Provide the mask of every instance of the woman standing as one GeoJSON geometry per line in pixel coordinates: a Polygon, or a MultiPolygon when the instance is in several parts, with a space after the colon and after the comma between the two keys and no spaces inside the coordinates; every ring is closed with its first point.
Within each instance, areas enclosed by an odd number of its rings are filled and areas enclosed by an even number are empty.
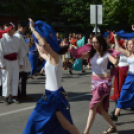
{"type": "Polygon", "coordinates": [[[62,86],[61,80],[62,76],[62,62],[60,54],[64,54],[68,49],[66,46],[61,48],[60,47],[57,41],[55,33],[51,27],[45,23],[41,21],[37,21],[34,26],[34,22],[30,19],[29,18],[30,23],[30,27],[40,55],[46,60],[45,69],[46,77],[45,94],[38,102],[30,117],[29,118],[23,134],[38,134],[36,133],[45,134],[80,134],[79,130],[74,126],[70,113],[70,108],[69,103],[66,98],[67,94],[64,90],[62,86]]]}
{"type": "Polygon", "coordinates": [[[28,57],[30,61],[31,65],[31,70],[32,68],[31,75],[30,77],[33,78],[33,74],[34,76],[37,72],[38,57],[37,50],[35,43],[33,42],[33,38],[30,34],[26,40],[26,42],[29,46],[29,50],[28,57]]]}
{"type": "MultiPolygon", "coordinates": [[[[128,67],[127,58],[127,57],[122,54],[120,54],[120,58],[118,66],[116,68],[116,74],[114,80],[114,92],[112,96],[110,97],[114,102],[115,100],[115,106],[116,106],[118,98],[120,97],[120,94],[122,86],[124,83],[127,76],[128,67]]],[[[126,47],[127,41],[127,39],[123,44],[122,48],[127,51],[126,47]]],[[[113,114],[115,113],[115,109],[110,113],[113,114]]]]}
{"type": "Polygon", "coordinates": [[[107,43],[106,42],[102,35],[98,34],[99,35],[95,35],[92,40],[93,47],[89,53],[85,52],[80,58],[90,58],[90,63],[92,66],[92,94],[93,96],[89,106],[89,114],[86,127],[83,133],[84,134],[88,134],[94,121],[96,114],[96,112],[103,116],[104,118],[108,123],[110,127],[108,130],[103,132],[105,134],[112,133],[117,131],[115,126],[110,118],[110,117],[108,114],[109,103],[109,99],[111,87],[111,80],[112,76],[109,75],[107,71],[107,66],[108,60],[112,62],[114,64],[118,64],[119,58],[116,58],[116,59],[109,54],[108,51],[107,43]]]}
{"type": "Polygon", "coordinates": [[[134,39],[130,39],[127,44],[127,49],[128,51],[125,50],[120,47],[117,39],[117,34],[113,34],[115,42],[116,48],[119,51],[124,55],[127,57],[127,62],[129,67],[127,76],[125,82],[122,87],[121,90],[120,96],[118,100],[117,99],[117,103],[114,115],[111,116],[111,118],[113,121],[117,121],[118,120],[118,116],[121,110],[121,109],[132,108],[134,107],[134,39]]]}

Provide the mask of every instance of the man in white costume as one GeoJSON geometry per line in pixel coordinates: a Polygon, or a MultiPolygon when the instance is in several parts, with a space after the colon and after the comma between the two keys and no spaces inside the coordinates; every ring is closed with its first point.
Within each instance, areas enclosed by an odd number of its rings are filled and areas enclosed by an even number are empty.
{"type": "Polygon", "coordinates": [[[25,38],[24,32],[25,34],[26,28],[27,25],[22,21],[19,21],[18,26],[18,30],[15,34],[15,36],[19,38],[21,41],[22,46],[20,46],[24,48],[24,51],[25,55],[23,59],[24,65],[22,69],[20,69],[19,77],[20,81],[20,87],[18,93],[18,97],[22,99],[23,100],[28,100],[31,98],[27,96],[26,93],[26,85],[28,72],[31,72],[31,66],[30,62],[28,58],[29,47],[28,44],[27,45],[24,38],[25,38]]]}
{"type": "MultiPolygon", "coordinates": [[[[18,91],[19,73],[19,68],[22,68],[23,66],[23,62],[24,52],[23,52],[21,47],[21,43],[19,39],[13,35],[13,29],[11,29],[11,30],[4,34],[2,38],[0,40],[0,59],[2,78],[2,96],[6,97],[5,98],[4,102],[5,104],[9,104],[9,98],[11,94],[11,102],[18,103],[20,102],[17,99],[18,91]]],[[[4,25],[6,29],[12,26],[10,23],[8,23],[4,25]]]]}

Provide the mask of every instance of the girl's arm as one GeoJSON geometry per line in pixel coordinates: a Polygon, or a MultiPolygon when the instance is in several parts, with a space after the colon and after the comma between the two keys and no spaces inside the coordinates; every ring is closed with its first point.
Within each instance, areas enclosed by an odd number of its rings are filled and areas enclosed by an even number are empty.
{"type": "Polygon", "coordinates": [[[59,61],[59,57],[57,53],[54,51],[53,50],[50,46],[50,44],[48,44],[42,36],[35,30],[34,25],[34,21],[31,19],[29,19],[30,23],[30,28],[32,32],[35,36],[37,39],[39,43],[40,44],[36,44],[37,46],[37,48],[41,56],[45,59],[46,56],[44,55],[48,55],[48,56],[50,60],[50,61],[51,63],[51,60],[53,65],[57,65],[58,61],[59,61]]]}
{"type": "Polygon", "coordinates": [[[129,57],[129,53],[124,49],[120,47],[119,42],[118,44],[117,34],[113,34],[115,42],[115,49],[117,50],[127,57],[129,57]]]}
{"type": "Polygon", "coordinates": [[[115,59],[114,57],[110,55],[108,58],[110,62],[114,64],[114,65],[118,65],[120,57],[118,55],[115,59]]]}

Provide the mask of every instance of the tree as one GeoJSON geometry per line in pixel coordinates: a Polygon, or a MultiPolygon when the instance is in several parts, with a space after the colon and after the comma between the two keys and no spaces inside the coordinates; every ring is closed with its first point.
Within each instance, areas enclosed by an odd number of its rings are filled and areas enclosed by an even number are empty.
{"type": "Polygon", "coordinates": [[[32,17],[34,19],[43,19],[47,18],[51,20],[53,17],[53,15],[55,11],[55,5],[56,1],[54,0],[5,0],[1,1],[1,12],[4,14],[9,15],[13,14],[11,15],[18,17],[22,19],[27,19],[28,17],[32,17]]]}
{"type": "Polygon", "coordinates": [[[126,0],[102,0],[103,2],[103,8],[104,24],[105,26],[110,27],[113,29],[114,31],[114,29],[118,29],[118,30],[122,28],[122,29],[127,30],[131,28],[131,26],[134,22],[134,17],[133,19],[134,13],[134,0],[128,0],[130,1],[126,0]],[[115,26],[113,27],[110,26],[115,26]]]}

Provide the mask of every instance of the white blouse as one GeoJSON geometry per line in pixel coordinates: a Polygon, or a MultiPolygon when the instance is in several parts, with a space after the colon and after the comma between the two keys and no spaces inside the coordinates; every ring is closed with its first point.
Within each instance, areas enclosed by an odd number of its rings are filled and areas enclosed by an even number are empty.
{"type": "Polygon", "coordinates": [[[108,58],[110,54],[107,52],[105,53],[103,57],[100,57],[97,52],[96,52],[94,56],[90,59],[90,63],[92,66],[92,70],[93,74],[106,74],[107,72],[107,70],[108,58]]]}

